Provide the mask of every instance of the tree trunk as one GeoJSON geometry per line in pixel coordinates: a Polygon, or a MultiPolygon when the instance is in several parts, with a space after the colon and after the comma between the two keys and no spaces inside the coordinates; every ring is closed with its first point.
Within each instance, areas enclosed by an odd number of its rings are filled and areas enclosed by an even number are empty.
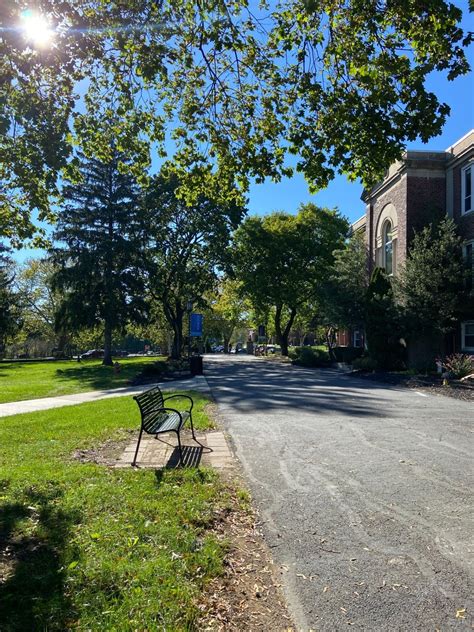
{"type": "Polygon", "coordinates": [[[223,343],[224,349],[224,353],[229,353],[229,346],[230,338],[226,338],[224,335],[223,341],[224,345],[223,343]]]}
{"type": "Polygon", "coordinates": [[[290,317],[285,327],[283,329],[281,321],[283,307],[284,306],[280,305],[276,307],[275,314],[275,330],[277,341],[281,348],[281,352],[282,356],[288,356],[288,340],[292,325],[296,316],[296,311],[298,311],[294,307],[290,309],[290,317]]]}
{"type": "Polygon", "coordinates": [[[326,338],[326,343],[328,350],[329,356],[332,361],[336,361],[336,358],[334,350],[336,339],[336,333],[334,327],[330,326],[327,327],[325,332],[326,338]]]}
{"type": "Polygon", "coordinates": [[[182,355],[183,347],[183,317],[184,311],[178,305],[172,321],[171,323],[170,323],[173,329],[173,339],[171,357],[174,359],[180,359],[182,355]]]}
{"type": "Polygon", "coordinates": [[[107,321],[105,322],[104,339],[104,352],[103,365],[108,366],[113,366],[112,355],[112,328],[109,322],[107,321]]]}

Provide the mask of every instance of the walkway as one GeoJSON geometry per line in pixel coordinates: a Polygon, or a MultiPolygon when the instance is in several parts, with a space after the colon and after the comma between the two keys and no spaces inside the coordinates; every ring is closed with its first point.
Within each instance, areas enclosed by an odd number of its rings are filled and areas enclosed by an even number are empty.
{"type": "MultiPolygon", "coordinates": [[[[67,406],[109,398],[116,397],[136,395],[153,386],[152,384],[138,386],[124,387],[106,390],[100,390],[70,395],[64,395],[57,397],[51,397],[0,404],[0,417],[67,406]]],[[[203,376],[196,376],[193,378],[159,383],[160,388],[164,391],[195,391],[209,393],[209,387],[206,380],[203,376]]]]}
{"type": "Polygon", "coordinates": [[[471,629],[474,604],[470,596],[473,592],[473,481],[474,413],[471,404],[440,396],[423,396],[414,391],[367,382],[329,371],[309,370],[252,358],[216,356],[205,358],[206,374],[223,420],[246,472],[276,562],[281,565],[284,586],[298,629],[330,630],[401,631],[471,629]]]}

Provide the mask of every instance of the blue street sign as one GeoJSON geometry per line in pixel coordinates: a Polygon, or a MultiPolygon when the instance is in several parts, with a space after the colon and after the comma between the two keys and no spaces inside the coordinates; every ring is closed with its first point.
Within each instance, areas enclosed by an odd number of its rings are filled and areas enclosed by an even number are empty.
{"type": "Polygon", "coordinates": [[[202,336],[203,318],[203,314],[191,313],[190,332],[190,337],[198,337],[202,336]]]}

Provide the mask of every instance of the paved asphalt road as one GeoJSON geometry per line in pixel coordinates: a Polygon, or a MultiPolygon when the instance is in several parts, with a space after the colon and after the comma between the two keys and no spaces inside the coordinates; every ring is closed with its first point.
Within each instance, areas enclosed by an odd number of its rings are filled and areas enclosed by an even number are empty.
{"type": "Polygon", "coordinates": [[[264,531],[276,563],[283,567],[284,587],[295,622],[300,630],[440,631],[473,629],[473,478],[474,409],[471,404],[440,396],[424,396],[414,391],[355,379],[330,370],[309,370],[243,356],[208,356],[205,361],[206,375],[237,454],[244,468],[264,525],[264,531]]]}

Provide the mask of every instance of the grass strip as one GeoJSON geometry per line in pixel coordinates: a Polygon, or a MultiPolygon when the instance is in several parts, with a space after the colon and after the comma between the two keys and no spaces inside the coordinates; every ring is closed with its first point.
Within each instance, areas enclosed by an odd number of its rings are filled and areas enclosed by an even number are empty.
{"type": "Polygon", "coordinates": [[[35,362],[0,362],[0,403],[4,403],[38,398],[60,396],[96,390],[116,388],[127,385],[128,381],[133,378],[152,362],[165,361],[166,357],[138,358],[119,358],[120,372],[116,372],[113,367],[102,366],[101,360],[87,360],[80,363],[72,360],[65,361],[35,362]]]}
{"type": "MultiPolygon", "coordinates": [[[[114,469],[77,461],[70,456],[76,449],[93,447],[114,436],[121,439],[129,428],[138,428],[139,420],[135,403],[129,398],[116,398],[64,408],[2,418],[0,427],[0,630],[7,632],[34,630],[193,630],[199,613],[196,604],[204,585],[223,570],[224,545],[209,531],[217,512],[228,503],[228,497],[215,472],[203,469],[161,471],[114,469]]],[[[208,398],[194,393],[196,407],[195,425],[202,430],[211,424],[205,412],[208,398]]]]}

